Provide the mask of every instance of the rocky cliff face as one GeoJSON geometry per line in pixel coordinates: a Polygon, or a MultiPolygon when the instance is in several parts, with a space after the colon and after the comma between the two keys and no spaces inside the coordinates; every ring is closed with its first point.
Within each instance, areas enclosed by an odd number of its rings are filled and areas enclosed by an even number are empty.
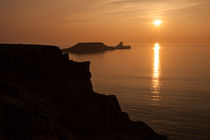
{"type": "Polygon", "coordinates": [[[107,96],[100,94],[94,92],[90,81],[91,75],[89,71],[89,62],[83,62],[81,63],[72,61],[65,55],[63,55],[59,48],[52,46],[30,45],[21,45],[1,44],[0,47],[0,139],[3,140],[59,140],[94,140],[98,139],[105,140],[109,139],[114,140],[163,140],[168,139],[164,136],[161,136],[157,134],[143,122],[135,122],[131,121],[126,113],[122,112],[117,99],[114,95],[107,96]]]}

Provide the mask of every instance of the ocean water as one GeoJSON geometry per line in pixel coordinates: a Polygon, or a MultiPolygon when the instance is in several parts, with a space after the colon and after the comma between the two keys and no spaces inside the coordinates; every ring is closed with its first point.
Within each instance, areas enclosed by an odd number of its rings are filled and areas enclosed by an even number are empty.
{"type": "Polygon", "coordinates": [[[104,94],[116,94],[123,111],[127,112],[132,120],[138,120],[143,121],[160,134],[167,134],[170,140],[210,140],[210,46],[195,46],[151,44],[149,45],[144,45],[132,46],[132,50],[122,50],[108,51],[103,53],[80,55],[70,54],[70,59],[78,61],[91,61],[91,66],[90,70],[92,74],[92,80],[95,91],[104,94]]]}

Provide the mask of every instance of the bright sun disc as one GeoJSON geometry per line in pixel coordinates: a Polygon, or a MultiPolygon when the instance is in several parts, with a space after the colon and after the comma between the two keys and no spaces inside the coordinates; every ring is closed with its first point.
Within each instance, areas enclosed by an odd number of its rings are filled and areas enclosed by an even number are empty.
{"type": "Polygon", "coordinates": [[[152,23],[156,26],[160,26],[162,24],[162,20],[156,20],[152,23]]]}

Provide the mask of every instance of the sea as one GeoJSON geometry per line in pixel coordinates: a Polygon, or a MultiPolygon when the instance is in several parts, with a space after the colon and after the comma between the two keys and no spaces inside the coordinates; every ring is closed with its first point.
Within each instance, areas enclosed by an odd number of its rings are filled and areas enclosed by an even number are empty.
{"type": "Polygon", "coordinates": [[[77,55],[75,54],[70,54],[70,59],[77,61],[91,61],[90,70],[92,74],[92,80],[94,91],[108,95],[116,95],[123,111],[128,113],[131,119],[137,121],[143,121],[159,134],[167,135],[169,140],[210,140],[210,45],[166,45],[159,43],[154,44],[133,45],[131,49],[125,50],[121,50],[107,51],[103,53],[77,55]]]}

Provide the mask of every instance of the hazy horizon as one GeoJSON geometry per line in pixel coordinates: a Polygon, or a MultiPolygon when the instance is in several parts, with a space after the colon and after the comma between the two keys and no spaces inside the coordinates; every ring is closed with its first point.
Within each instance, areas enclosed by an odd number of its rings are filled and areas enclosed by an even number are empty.
{"type": "Polygon", "coordinates": [[[57,1],[53,0],[39,0],[35,1],[29,0],[0,0],[0,17],[2,22],[0,22],[0,43],[20,43],[41,44],[64,45],[72,45],[78,42],[84,42],[101,41],[109,45],[114,45],[124,40],[125,44],[152,43],[157,42],[163,43],[186,44],[210,44],[210,27],[209,25],[210,21],[209,17],[210,9],[210,1],[206,0],[155,0],[150,0],[146,1],[140,0],[108,0],[104,1],[100,0],[76,0],[78,1],[68,0],[57,1]],[[160,27],[153,26],[152,23],[155,19],[160,19],[164,22],[160,27]]]}

